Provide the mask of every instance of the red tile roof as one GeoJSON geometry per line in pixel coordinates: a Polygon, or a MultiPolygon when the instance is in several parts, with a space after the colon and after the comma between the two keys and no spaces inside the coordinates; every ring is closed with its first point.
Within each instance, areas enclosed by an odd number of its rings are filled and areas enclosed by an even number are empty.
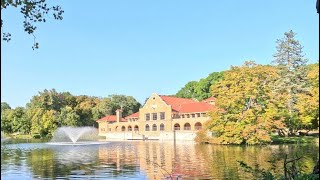
{"type": "Polygon", "coordinates": [[[137,113],[134,113],[130,115],[125,117],[125,119],[132,118],[139,118],[139,112],[135,112],[137,113]]]}
{"type": "Polygon", "coordinates": [[[202,112],[207,112],[213,110],[214,107],[211,105],[207,103],[203,102],[196,102],[194,103],[190,103],[181,105],[181,108],[179,110],[180,113],[185,113],[202,112]]]}
{"type": "Polygon", "coordinates": [[[165,96],[161,95],[160,97],[161,97],[163,101],[164,101],[169,105],[171,105],[172,109],[176,111],[180,111],[178,110],[180,109],[182,104],[194,103],[197,102],[191,99],[184,98],[180,98],[169,96],[165,96]]]}
{"type": "MultiPolygon", "coordinates": [[[[117,121],[117,119],[116,115],[108,115],[100,119],[96,120],[97,121],[102,121],[113,122],[117,121]]],[[[122,120],[119,121],[124,122],[126,121],[123,117],[122,120]]]]}
{"type": "Polygon", "coordinates": [[[159,96],[169,105],[171,105],[172,109],[173,110],[182,113],[202,112],[207,112],[213,109],[214,107],[210,104],[207,103],[211,100],[215,100],[215,97],[209,98],[201,102],[198,102],[191,99],[184,98],[180,98],[168,96],[159,96]]]}

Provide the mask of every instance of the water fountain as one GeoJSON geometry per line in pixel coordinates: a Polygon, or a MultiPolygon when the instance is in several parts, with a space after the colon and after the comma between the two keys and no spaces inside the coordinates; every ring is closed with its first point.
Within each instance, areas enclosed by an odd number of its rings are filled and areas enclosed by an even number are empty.
{"type": "Polygon", "coordinates": [[[55,145],[81,145],[100,144],[104,144],[108,142],[104,142],[98,141],[98,131],[96,128],[92,127],[74,127],[67,126],[63,127],[60,127],[54,132],[53,137],[49,143],[46,144],[55,145]]]}

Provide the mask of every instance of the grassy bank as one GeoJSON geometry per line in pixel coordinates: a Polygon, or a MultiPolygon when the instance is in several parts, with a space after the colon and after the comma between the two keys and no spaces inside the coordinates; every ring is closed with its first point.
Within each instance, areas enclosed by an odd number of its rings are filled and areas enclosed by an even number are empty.
{"type": "Polygon", "coordinates": [[[310,143],[314,143],[319,142],[319,137],[309,136],[300,136],[288,137],[272,136],[271,139],[272,139],[272,143],[270,144],[299,144],[310,143]]]}

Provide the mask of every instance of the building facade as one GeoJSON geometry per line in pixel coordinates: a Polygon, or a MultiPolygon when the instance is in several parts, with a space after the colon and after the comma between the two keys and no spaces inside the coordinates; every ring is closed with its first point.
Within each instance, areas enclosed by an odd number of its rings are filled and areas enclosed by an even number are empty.
{"type": "Polygon", "coordinates": [[[147,100],[143,107],[139,109],[139,112],[134,113],[126,117],[122,117],[122,113],[121,109],[116,110],[116,115],[109,115],[98,120],[97,121],[99,125],[99,136],[105,136],[107,140],[109,139],[120,139],[125,140],[144,139],[173,140],[171,139],[182,140],[192,140],[196,137],[196,132],[201,129],[204,123],[208,120],[207,113],[214,108],[215,98],[211,98],[198,102],[191,99],[182,98],[178,98],[170,96],[163,96],[153,93],[147,100]]]}

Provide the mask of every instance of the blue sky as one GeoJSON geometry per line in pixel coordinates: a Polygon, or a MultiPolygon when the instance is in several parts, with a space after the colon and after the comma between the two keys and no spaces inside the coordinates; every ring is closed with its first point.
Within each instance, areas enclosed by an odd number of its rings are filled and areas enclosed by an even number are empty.
{"type": "Polygon", "coordinates": [[[242,65],[245,60],[253,60],[260,64],[270,64],[272,56],[275,52],[276,40],[283,37],[284,32],[291,30],[297,33],[296,37],[304,47],[304,52],[310,63],[318,62],[319,52],[319,16],[316,12],[315,4],[316,0],[271,0],[267,1],[247,0],[241,1],[237,0],[219,1],[205,0],[201,1],[189,0],[164,0],[160,1],[140,0],[85,1],[93,3],[80,3],[74,0],[67,1],[52,1],[62,6],[65,12],[63,21],[55,21],[51,16],[46,23],[38,24],[38,28],[35,34],[40,44],[40,49],[33,51],[31,47],[33,43],[33,37],[24,32],[22,25],[23,16],[13,9],[9,9],[1,13],[5,25],[4,30],[12,33],[11,43],[1,42],[1,101],[9,103],[11,107],[24,106],[32,97],[45,89],[55,88],[59,92],[68,91],[75,95],[85,95],[105,97],[112,94],[121,94],[133,96],[141,103],[154,92],[161,94],[174,94],[189,81],[204,78],[211,73],[229,69],[231,65],[242,65]]]}

